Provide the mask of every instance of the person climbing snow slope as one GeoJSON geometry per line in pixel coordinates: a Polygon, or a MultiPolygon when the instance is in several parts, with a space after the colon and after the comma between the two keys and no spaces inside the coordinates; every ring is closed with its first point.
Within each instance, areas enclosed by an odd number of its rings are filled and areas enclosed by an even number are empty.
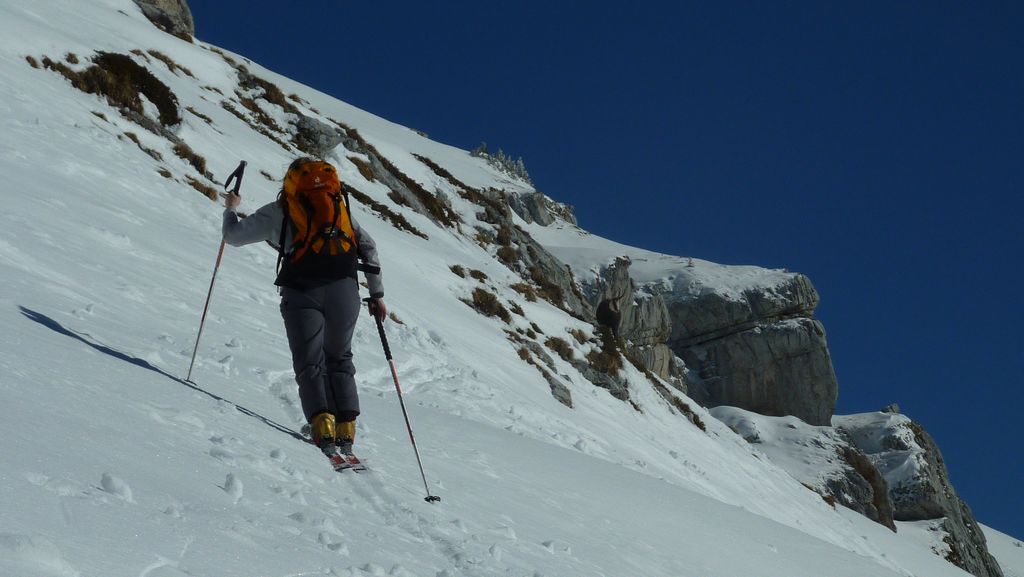
{"type": "Polygon", "coordinates": [[[281,294],[280,308],[285,327],[303,411],[309,424],[313,441],[338,470],[365,468],[353,452],[356,418],[360,413],[351,345],[355,325],[361,308],[357,270],[363,271],[370,293],[369,312],[383,320],[387,314],[376,246],[369,234],[353,219],[336,170],[330,163],[312,158],[299,158],[292,162],[287,171],[277,200],[262,207],[244,219],[236,211],[241,199],[235,194],[226,194],[223,229],[224,241],[234,247],[266,240],[279,249],[277,284],[281,294]]]}

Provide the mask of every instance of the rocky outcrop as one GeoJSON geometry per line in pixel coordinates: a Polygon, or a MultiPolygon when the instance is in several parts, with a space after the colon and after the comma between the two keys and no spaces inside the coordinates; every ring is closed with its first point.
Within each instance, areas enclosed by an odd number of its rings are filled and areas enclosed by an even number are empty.
{"type": "Polygon", "coordinates": [[[752,280],[738,282],[736,287],[712,281],[709,276],[730,274],[730,268],[706,263],[700,267],[679,271],[671,284],[653,283],[638,287],[630,275],[631,260],[621,257],[599,271],[597,277],[582,290],[599,324],[613,328],[616,335],[630,342],[649,370],[666,379],[679,373],[677,358],[702,378],[699,384],[686,386],[687,395],[707,407],[730,405],[773,416],[793,415],[813,425],[829,425],[838,393],[838,388],[822,324],[811,317],[820,298],[807,276],[762,269],[742,269],[752,280]]]}
{"type": "Polygon", "coordinates": [[[344,133],[336,128],[311,117],[299,114],[295,127],[296,132],[293,138],[293,143],[304,152],[318,158],[326,158],[344,139],[344,133]]]}
{"type": "Polygon", "coordinates": [[[677,279],[674,289],[664,292],[672,329],[667,345],[692,369],[699,372],[704,386],[691,391],[691,397],[707,406],[731,405],[772,416],[793,415],[813,425],[829,425],[838,394],[838,387],[827,346],[824,328],[812,315],[820,299],[808,277],[798,274],[779,273],[774,282],[751,286],[737,291],[708,290],[702,284],[682,283],[677,279]]]}
{"type": "Polygon", "coordinates": [[[741,407],[761,414],[775,416],[793,415],[811,424],[822,425],[829,423],[836,403],[838,388],[829,356],[823,327],[819,321],[808,318],[794,318],[769,323],[698,344],[674,349],[687,365],[698,370],[703,384],[703,389],[693,394],[708,406],[728,405],[741,407]]]}
{"type": "Polygon", "coordinates": [[[986,539],[969,508],[958,496],[950,481],[947,468],[937,445],[920,424],[902,415],[890,411],[834,418],[836,427],[843,431],[857,447],[868,455],[887,481],[895,519],[902,521],[915,521],[941,519],[949,551],[945,558],[977,577],[1002,577],[1002,572],[998,563],[987,550],[986,539]]]}
{"type": "Polygon", "coordinates": [[[699,273],[691,273],[689,283],[676,282],[672,291],[667,294],[673,326],[670,345],[675,349],[680,349],[751,329],[772,322],[791,317],[810,317],[820,301],[820,297],[807,276],[799,274],[783,274],[775,283],[726,292],[707,288],[699,279],[699,273]]]}
{"type": "Polygon", "coordinates": [[[144,14],[155,26],[168,33],[191,42],[195,32],[193,16],[186,0],[134,0],[144,14]]]}
{"type": "Polygon", "coordinates": [[[558,203],[542,193],[538,192],[511,195],[508,200],[510,207],[524,220],[529,223],[536,223],[546,226],[554,223],[557,218],[575,225],[577,221],[572,206],[562,203],[558,203]]]}
{"type": "Polygon", "coordinates": [[[645,290],[638,291],[629,273],[631,263],[628,258],[620,257],[608,266],[603,268],[593,283],[586,288],[584,294],[595,311],[597,323],[612,329],[616,335],[629,341],[636,346],[649,346],[665,343],[672,331],[672,327],[668,309],[662,295],[645,290]]]}

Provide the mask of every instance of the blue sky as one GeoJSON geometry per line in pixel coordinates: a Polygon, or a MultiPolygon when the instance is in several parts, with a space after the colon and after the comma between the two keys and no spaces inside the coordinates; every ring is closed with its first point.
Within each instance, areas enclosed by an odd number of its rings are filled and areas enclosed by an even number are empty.
{"type": "Polygon", "coordinates": [[[653,250],[727,263],[786,268],[808,274],[823,297],[817,315],[825,325],[840,387],[838,413],[871,411],[895,401],[938,440],[958,489],[982,522],[1024,538],[1024,466],[1016,428],[1024,409],[1024,313],[1021,306],[1024,127],[1024,9],[1018,2],[706,3],[529,0],[518,2],[368,2],[192,1],[198,36],[383,117],[428,133],[433,139],[470,150],[482,141],[523,159],[540,191],[575,206],[582,227],[615,240],[653,250]]]}

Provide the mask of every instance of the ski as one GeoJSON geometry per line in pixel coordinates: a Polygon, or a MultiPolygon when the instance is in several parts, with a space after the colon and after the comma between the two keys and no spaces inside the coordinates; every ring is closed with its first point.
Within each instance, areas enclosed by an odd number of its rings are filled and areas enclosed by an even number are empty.
{"type": "Polygon", "coordinates": [[[336,451],[331,454],[325,454],[331,464],[333,469],[337,472],[342,472],[350,470],[357,473],[367,472],[368,468],[359,458],[352,454],[343,454],[336,451]]]}
{"type": "MultiPolygon", "coordinates": [[[[369,471],[368,467],[358,457],[351,453],[343,453],[339,450],[335,448],[331,453],[324,452],[334,470],[338,472],[342,472],[349,470],[360,473],[369,471]]],[[[312,438],[310,425],[306,424],[301,428],[300,433],[306,443],[316,446],[312,438]]]]}
{"type": "Polygon", "coordinates": [[[345,461],[347,465],[346,468],[358,473],[368,472],[368,469],[362,461],[352,453],[342,454],[341,456],[345,461]]]}

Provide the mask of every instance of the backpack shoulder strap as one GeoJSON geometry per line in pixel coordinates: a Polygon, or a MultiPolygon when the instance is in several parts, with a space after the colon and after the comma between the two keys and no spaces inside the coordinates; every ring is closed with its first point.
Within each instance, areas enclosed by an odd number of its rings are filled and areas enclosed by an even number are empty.
{"type": "Polygon", "coordinates": [[[344,197],[345,207],[348,217],[350,225],[353,229],[353,237],[352,241],[357,254],[357,270],[370,274],[380,274],[381,270],[379,266],[374,266],[365,262],[359,257],[358,246],[358,236],[355,230],[355,224],[352,218],[350,199],[347,189],[342,185],[341,191],[344,197]]]}
{"type": "Polygon", "coordinates": [[[282,209],[282,218],[281,229],[277,245],[278,257],[276,267],[276,273],[279,277],[281,270],[282,264],[284,257],[284,245],[288,226],[290,222],[288,210],[287,206],[287,202],[284,198],[283,191],[279,196],[278,202],[282,209]]]}

